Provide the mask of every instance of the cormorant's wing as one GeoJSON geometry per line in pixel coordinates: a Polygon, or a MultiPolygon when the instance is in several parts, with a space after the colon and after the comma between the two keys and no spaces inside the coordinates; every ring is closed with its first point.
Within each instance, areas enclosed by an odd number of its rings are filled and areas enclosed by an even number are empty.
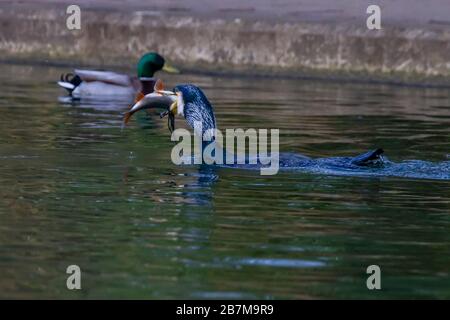
{"type": "Polygon", "coordinates": [[[98,81],[116,85],[125,86],[133,86],[130,76],[113,72],[107,71],[99,71],[89,70],[75,69],[75,74],[80,77],[82,81],[90,82],[93,81],[98,81]]]}

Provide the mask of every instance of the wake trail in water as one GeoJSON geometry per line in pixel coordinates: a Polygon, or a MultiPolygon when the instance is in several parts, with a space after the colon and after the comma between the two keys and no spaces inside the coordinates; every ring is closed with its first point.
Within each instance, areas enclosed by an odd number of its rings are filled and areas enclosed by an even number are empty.
{"type": "MultiPolygon", "coordinates": [[[[436,162],[417,160],[407,160],[400,162],[393,162],[383,156],[365,165],[361,165],[355,164],[355,157],[343,157],[321,158],[314,159],[299,154],[289,153],[281,153],[279,161],[279,171],[290,171],[340,176],[367,177],[397,177],[415,179],[446,180],[450,180],[450,161],[436,162]]],[[[220,165],[220,167],[256,170],[261,168],[261,165],[243,164],[239,165],[220,165]]]]}
{"type": "Polygon", "coordinates": [[[437,163],[419,160],[410,160],[399,162],[392,162],[385,158],[382,162],[374,166],[343,166],[338,164],[334,164],[330,159],[321,159],[313,160],[307,166],[301,163],[288,165],[285,163],[280,163],[280,170],[291,170],[309,172],[321,174],[348,176],[358,176],[397,177],[417,179],[446,180],[450,180],[450,161],[446,161],[437,163]]]}

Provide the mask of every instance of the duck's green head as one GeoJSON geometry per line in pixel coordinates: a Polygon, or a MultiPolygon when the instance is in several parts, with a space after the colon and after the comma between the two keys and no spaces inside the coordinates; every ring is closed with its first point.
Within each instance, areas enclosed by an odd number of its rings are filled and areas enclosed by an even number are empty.
{"type": "Polygon", "coordinates": [[[162,70],[171,73],[178,73],[179,71],[175,68],[167,64],[167,63],[163,57],[157,53],[153,52],[150,52],[143,55],[140,59],[137,65],[137,74],[138,78],[152,78],[155,72],[162,70]]]}

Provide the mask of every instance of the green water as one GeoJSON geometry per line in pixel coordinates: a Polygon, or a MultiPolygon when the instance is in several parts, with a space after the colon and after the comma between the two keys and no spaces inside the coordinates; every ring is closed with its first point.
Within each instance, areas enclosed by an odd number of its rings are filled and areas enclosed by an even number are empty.
{"type": "MultiPolygon", "coordinates": [[[[293,299],[308,298],[450,298],[450,181],[379,177],[342,177],[291,171],[272,176],[260,176],[259,171],[224,168],[204,171],[195,166],[174,166],[170,159],[171,143],[166,121],[140,114],[121,132],[121,113],[128,107],[124,104],[68,104],[57,101],[65,93],[53,83],[65,69],[0,64],[0,298],[234,298],[293,299]],[[66,288],[66,267],[73,264],[80,266],[82,273],[82,291],[71,291],[66,288]],[[380,266],[382,291],[369,291],[366,286],[366,267],[373,264],[380,266]]],[[[440,162],[450,158],[450,90],[287,80],[243,79],[186,75],[162,76],[169,87],[179,83],[192,82],[202,87],[214,105],[219,128],[280,128],[280,151],[302,153],[313,157],[354,155],[377,146],[383,147],[390,160],[418,159],[440,162]]]]}

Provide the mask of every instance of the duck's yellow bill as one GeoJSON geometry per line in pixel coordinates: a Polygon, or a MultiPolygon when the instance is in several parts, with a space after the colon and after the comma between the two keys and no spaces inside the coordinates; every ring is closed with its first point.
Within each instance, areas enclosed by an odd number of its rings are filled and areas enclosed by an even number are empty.
{"type": "Polygon", "coordinates": [[[162,70],[169,73],[174,73],[179,74],[180,72],[180,70],[176,68],[173,66],[172,66],[166,62],[163,67],[162,70]]]}

